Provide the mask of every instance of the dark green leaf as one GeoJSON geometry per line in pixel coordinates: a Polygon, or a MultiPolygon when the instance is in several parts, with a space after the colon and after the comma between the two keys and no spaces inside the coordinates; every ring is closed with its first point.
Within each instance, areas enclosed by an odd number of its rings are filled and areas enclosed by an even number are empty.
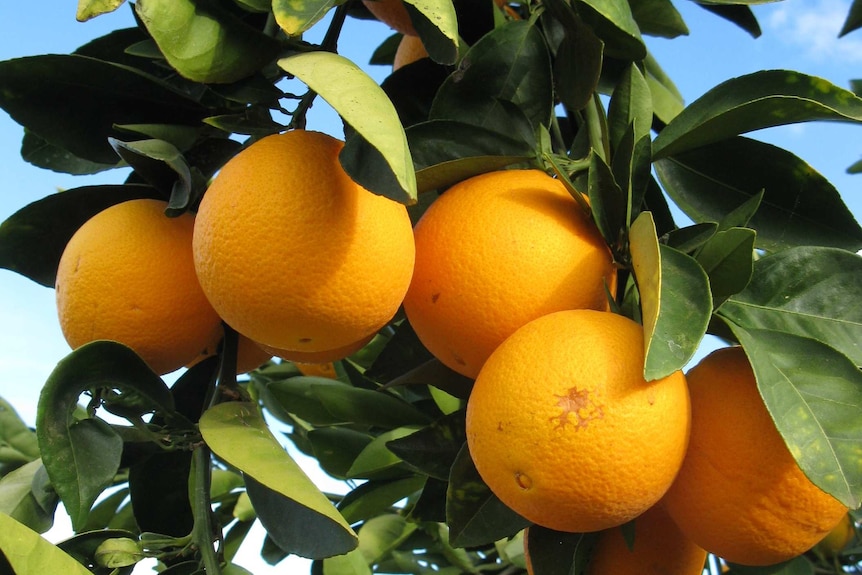
{"type": "Polygon", "coordinates": [[[71,518],[73,528],[80,529],[85,523],[91,506],[104,489],[112,483],[119,466],[123,443],[121,438],[101,419],[85,419],[76,421],[73,417],[80,395],[86,391],[104,389],[118,389],[121,394],[133,397],[141,410],[173,413],[173,399],[163,381],[130,349],[118,343],[109,341],[96,341],[80,347],[58,363],[42,390],[38,405],[36,425],[38,440],[43,462],[53,485],[71,518]]]}
{"type": "Polygon", "coordinates": [[[522,164],[533,159],[531,156],[474,156],[443,162],[427,168],[417,171],[417,188],[420,193],[446,188],[459,182],[474,176],[489,172],[503,169],[516,164],[522,164]]]}
{"type": "MultiPolygon", "coordinates": [[[[421,490],[427,478],[419,476],[410,476],[391,480],[373,480],[365,482],[347,494],[338,505],[338,509],[350,524],[367,520],[379,515],[390,508],[403,499],[416,493],[421,490]]],[[[362,537],[360,532],[360,542],[362,537]]]]}
{"type": "MultiPolygon", "coordinates": [[[[93,575],[90,571],[80,563],[38,534],[7,515],[0,513],[0,554],[5,557],[5,562],[12,570],[7,573],[11,575],[40,575],[60,573],[67,575],[93,575]]],[[[0,570],[4,567],[2,559],[0,559],[0,570]]]]}
{"type": "Polygon", "coordinates": [[[670,0],[642,0],[630,3],[632,14],[640,29],[641,33],[670,39],[689,34],[689,31],[681,15],[670,0]]]}
{"type": "Polygon", "coordinates": [[[852,361],[832,348],[813,339],[785,332],[742,328],[731,322],[730,326],[748,355],[756,378],[759,391],[778,429],[799,466],[812,482],[851,509],[857,508],[862,500],[862,476],[860,472],[858,446],[862,438],[859,414],[862,409],[862,372],[852,361]]]}
{"type": "Polygon", "coordinates": [[[765,70],[731,79],[713,88],[688,106],[664,128],[654,142],[653,153],[656,159],[675,155],[694,148],[759,129],[802,122],[828,120],[862,123],[862,100],[848,90],[838,87],[823,79],[793,71],[781,70],[765,70]]]}
{"type": "Polygon", "coordinates": [[[611,148],[617,149],[625,133],[633,127],[635,142],[650,134],[652,123],[653,110],[650,90],[645,78],[637,66],[631,63],[623,74],[620,81],[614,89],[608,108],[608,124],[611,148]]]}
{"type": "Polygon", "coordinates": [[[180,211],[188,207],[192,192],[192,187],[197,183],[201,189],[205,187],[205,182],[195,182],[188,164],[180,151],[174,146],[166,141],[153,139],[125,142],[109,137],[110,143],[121,157],[147,182],[163,193],[170,196],[169,208],[180,211]]]}
{"type": "Polygon", "coordinates": [[[43,467],[40,460],[34,460],[18,468],[0,479],[0,513],[7,515],[37,532],[44,533],[52,527],[55,509],[58,500],[55,494],[45,509],[34,493],[35,481],[37,474],[43,467]]]}
{"type": "Polygon", "coordinates": [[[644,378],[649,381],[665,377],[684,367],[696,351],[706,331],[713,308],[708,278],[702,267],[691,257],[666,245],[658,244],[655,226],[650,212],[642,212],[631,226],[630,237],[631,255],[643,313],[645,354],[644,378]]]}
{"type": "Polygon", "coordinates": [[[103,564],[99,557],[101,551],[116,541],[120,542],[121,548],[125,548],[126,551],[139,552],[140,548],[135,534],[125,530],[115,529],[106,529],[80,533],[76,535],[58,543],[57,547],[74,558],[80,563],[93,569],[95,575],[130,575],[134,563],[118,568],[115,572],[113,567],[109,567],[103,564]]]}
{"type": "Polygon", "coordinates": [[[248,492],[258,516],[271,538],[286,552],[310,558],[319,558],[346,553],[357,546],[356,535],[344,519],[272,435],[259,411],[258,404],[233,402],[219,404],[207,410],[199,421],[201,434],[214,453],[225,461],[243,472],[248,492]]]}
{"type": "Polygon", "coordinates": [[[122,136],[115,125],[158,123],[196,125],[207,113],[204,108],[155,78],[128,67],[77,55],[41,55],[0,62],[0,104],[14,120],[54,146],[65,150],[77,157],[101,164],[115,164],[118,158],[106,138],[122,136]]]}
{"type": "Polygon", "coordinates": [[[251,27],[216,3],[190,0],[139,0],[135,5],[135,12],[147,29],[170,65],[184,77],[197,82],[212,83],[230,83],[251,75],[274,58],[280,47],[274,39],[251,27]]]}
{"type": "Polygon", "coordinates": [[[669,122],[684,109],[684,100],[678,89],[650,53],[644,61],[645,78],[650,91],[654,114],[656,118],[665,124],[669,122]]]}
{"type": "Polygon", "coordinates": [[[285,126],[273,120],[268,111],[264,108],[256,106],[247,108],[240,113],[215,116],[209,117],[204,120],[205,123],[221,130],[227,134],[238,134],[251,135],[259,137],[277,133],[285,130],[285,126]]]}
{"type": "Polygon", "coordinates": [[[393,386],[406,386],[425,385],[434,387],[454,397],[464,400],[468,397],[473,384],[473,380],[454,371],[435,358],[426,362],[396,378],[389,383],[393,386]]]}
{"type": "Polygon", "coordinates": [[[696,222],[712,221],[720,222],[742,204],[763,192],[761,207],[751,220],[749,226],[757,230],[757,247],[772,251],[800,245],[834,246],[855,251],[862,248],[862,230],[832,184],[802,160],[785,150],[758,141],[739,137],[709,145],[657,161],[655,168],[664,188],[677,205],[696,222]]]}
{"type": "Polygon", "coordinates": [[[376,437],[360,452],[347,472],[347,476],[352,479],[359,478],[367,479],[372,478],[382,478],[403,475],[406,468],[401,459],[388,448],[388,442],[404,437],[414,432],[416,428],[400,427],[385,432],[376,437]]]}
{"type": "Polygon", "coordinates": [[[25,129],[21,150],[21,155],[24,160],[40,168],[75,175],[89,175],[116,168],[120,162],[120,157],[112,164],[93,162],[78,157],[61,147],[52,144],[33,133],[25,129]]]}
{"type": "Polygon", "coordinates": [[[594,153],[590,158],[588,193],[594,219],[606,242],[612,246],[617,245],[620,239],[620,235],[626,224],[626,197],[615,180],[610,168],[599,155],[594,153]]]}
{"type": "Polygon", "coordinates": [[[369,60],[369,64],[374,65],[381,65],[392,66],[395,54],[403,36],[402,34],[396,32],[385,39],[373,52],[369,60]]]}
{"type": "Polygon", "coordinates": [[[509,123],[512,113],[502,102],[513,104],[525,114],[533,127],[549,124],[553,108],[553,92],[550,57],[541,33],[527,21],[511,21],[484,36],[464,55],[458,67],[441,86],[433,103],[430,115],[431,119],[449,119],[476,125],[499,132],[511,130],[509,123]]]}
{"type": "Polygon", "coordinates": [[[729,297],[741,291],[748,285],[753,273],[755,232],[748,228],[735,227],[718,232],[705,243],[696,254],[696,259],[709,277],[709,284],[712,294],[713,306],[717,308],[729,297]]]}
{"type": "Polygon", "coordinates": [[[97,213],[110,206],[131,199],[159,197],[157,191],[149,186],[133,185],[84,186],[52,195],[30,204],[19,210],[0,225],[0,267],[17,272],[46,287],[54,287],[57,267],[63,251],[70,238],[81,225],[97,213]]]}
{"type": "Polygon", "coordinates": [[[858,365],[862,365],[862,258],[855,254],[833,248],[799,247],[776,253],[755,262],[752,280],[744,291],[733,296],[719,308],[719,314],[735,324],[746,329],[761,329],[782,331],[819,340],[842,352],[858,365]]]}
{"type": "Polygon", "coordinates": [[[452,467],[447,495],[446,512],[451,544],[456,547],[468,547],[489,544],[503,538],[511,536],[531,524],[506,506],[496,497],[482,480],[471,459],[465,443],[452,467]]]}
{"type": "Polygon", "coordinates": [[[853,0],[844,23],[840,32],[839,37],[850,33],[862,27],[862,1],[858,0],[853,0]]]}
{"type": "Polygon", "coordinates": [[[709,2],[696,2],[708,11],[735,24],[754,38],[758,38],[761,34],[761,29],[757,20],[753,12],[749,6],[737,4],[721,4],[709,2]]]}
{"type": "Polygon", "coordinates": [[[307,438],[311,446],[314,455],[322,469],[332,476],[339,479],[346,479],[348,471],[357,457],[372,440],[372,436],[346,427],[332,426],[312,429],[307,432],[307,438]]]}
{"type": "Polygon", "coordinates": [[[453,64],[458,60],[459,30],[456,12],[452,0],[405,0],[405,5],[415,29],[430,57],[435,61],[442,64],[453,64]]]}
{"type": "Polygon", "coordinates": [[[159,533],[177,537],[181,537],[191,532],[194,521],[189,495],[189,486],[192,454],[187,451],[170,451],[155,454],[129,468],[129,489],[136,522],[142,531],[159,533]]]}
{"type": "Polygon", "coordinates": [[[634,125],[630,124],[628,129],[624,134],[613,157],[611,169],[614,179],[622,190],[622,196],[625,202],[624,226],[629,226],[643,208],[644,198],[649,184],[652,179],[651,171],[652,167],[649,135],[641,136],[639,140],[635,142],[634,125]]]}
{"type": "Polygon", "coordinates": [[[531,571],[537,575],[571,575],[581,573],[576,567],[576,557],[589,551],[596,540],[596,534],[568,533],[553,530],[537,525],[531,525],[525,532],[525,549],[529,552],[531,571]]]}
{"type": "Polygon", "coordinates": [[[288,36],[299,36],[326,15],[329,10],[338,4],[338,0],[272,0],[272,11],[279,26],[288,36]]]}
{"type": "Polygon", "coordinates": [[[663,236],[662,241],[671,247],[681,252],[690,254],[705,244],[709,239],[713,237],[718,230],[718,224],[711,222],[696,224],[674,230],[663,236]]]}
{"type": "Polygon", "coordinates": [[[37,459],[40,457],[37,440],[35,434],[20,417],[9,403],[0,398],[0,477],[5,472],[19,466],[37,459]]]}
{"type": "Polygon", "coordinates": [[[472,159],[480,160],[486,157],[500,157],[502,162],[517,158],[520,162],[535,157],[532,140],[528,141],[512,136],[512,131],[506,129],[505,133],[456,120],[432,120],[409,127],[406,133],[416,169],[421,173],[429,168],[445,163],[468,161],[472,159]]]}
{"type": "Polygon", "coordinates": [[[736,227],[747,227],[759,210],[764,198],[765,193],[763,189],[761,192],[753,195],[736,208],[722,217],[719,223],[719,230],[726,230],[736,227]]]}
{"type": "Polygon", "coordinates": [[[589,102],[597,88],[601,72],[604,44],[593,31],[571,8],[566,2],[553,2],[548,4],[565,24],[565,34],[558,48],[554,62],[554,79],[560,99],[572,110],[580,110],[589,102]]]}
{"type": "Polygon", "coordinates": [[[626,60],[635,61],[642,60],[646,55],[646,48],[628,1],[624,0],[577,0],[576,5],[579,12],[587,24],[591,26],[596,34],[605,44],[604,53],[610,56],[626,60]]]}
{"type": "Polygon", "coordinates": [[[129,496],[129,491],[126,487],[118,490],[100,500],[98,504],[91,509],[88,519],[82,530],[84,532],[100,530],[108,528],[123,504],[129,496]]]}
{"type": "Polygon", "coordinates": [[[394,107],[389,99],[377,83],[356,65],[345,58],[330,52],[317,51],[297,54],[277,61],[280,67],[298,78],[330,104],[347,123],[380,152],[398,182],[401,189],[395,200],[408,204],[416,201],[416,189],[415,174],[404,131],[394,107]]]}
{"type": "Polygon", "coordinates": [[[440,418],[428,426],[400,439],[389,442],[387,446],[392,452],[409,464],[427,475],[443,480],[448,479],[451,468],[466,439],[464,411],[462,410],[440,418]]]}
{"type": "MultiPolygon", "coordinates": [[[[129,133],[141,135],[154,140],[160,140],[167,143],[181,151],[185,151],[192,147],[201,135],[202,128],[198,126],[188,126],[157,124],[129,124],[115,126],[129,133]]],[[[145,153],[148,150],[147,146],[157,146],[157,144],[143,144],[145,153]]],[[[159,150],[157,147],[156,151],[158,154],[159,150]]]]}
{"type": "Polygon", "coordinates": [[[428,120],[433,100],[439,88],[449,75],[450,71],[449,67],[438,64],[429,58],[424,58],[394,71],[382,82],[381,86],[394,105],[402,125],[406,128],[428,120]]]}
{"type": "Polygon", "coordinates": [[[363,137],[348,126],[345,130],[346,136],[345,144],[339,155],[340,164],[351,179],[366,189],[372,190],[376,193],[396,200],[404,195],[401,185],[388,165],[385,157],[363,137]]]}

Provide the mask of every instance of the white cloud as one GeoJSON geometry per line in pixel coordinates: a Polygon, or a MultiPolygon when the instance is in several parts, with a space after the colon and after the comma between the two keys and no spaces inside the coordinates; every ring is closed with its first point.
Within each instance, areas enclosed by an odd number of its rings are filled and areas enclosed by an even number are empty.
{"type": "Polygon", "coordinates": [[[763,19],[771,34],[787,44],[801,49],[804,57],[819,62],[830,60],[849,64],[862,62],[862,39],[849,35],[839,39],[839,34],[849,11],[850,2],[846,0],[804,0],[793,2],[783,2],[761,6],[767,16],[763,19]]]}

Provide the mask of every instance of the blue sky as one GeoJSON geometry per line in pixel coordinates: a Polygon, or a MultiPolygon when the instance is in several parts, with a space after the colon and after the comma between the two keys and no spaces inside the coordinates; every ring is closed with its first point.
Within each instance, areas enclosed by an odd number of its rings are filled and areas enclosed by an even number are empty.
{"type": "MultiPolygon", "coordinates": [[[[733,25],[709,13],[688,0],[674,0],[690,29],[690,37],[673,40],[648,39],[654,54],[689,102],[725,79],[764,69],[791,69],[821,77],[845,88],[851,79],[862,76],[862,30],[841,39],[836,38],[848,10],[850,0],[792,0],[753,7],[763,29],[762,37],[755,40],[733,25]]],[[[69,350],[60,333],[54,307],[54,292],[6,270],[0,270],[0,395],[12,403],[29,423],[33,423],[39,389],[54,366],[69,350]]],[[[129,6],[86,23],[75,22],[75,1],[48,0],[41,2],[0,2],[0,60],[46,53],[67,53],[91,39],[132,23],[129,6]]],[[[753,136],[790,150],[810,163],[837,187],[858,219],[862,212],[862,177],[845,174],[846,168],[862,156],[862,126],[830,123],[820,123],[769,129],[753,136]]],[[[57,190],[95,183],[120,183],[125,175],[111,171],[94,178],[78,178],[37,169],[21,160],[19,153],[22,129],[0,110],[0,221],[22,207],[57,190]]],[[[375,47],[390,31],[380,23],[348,21],[341,45],[342,53],[364,66],[375,47]]],[[[323,102],[318,102],[309,118],[309,128],[338,133],[341,124],[323,102]]],[[[257,574],[271,572],[249,558],[247,566],[257,574]]],[[[383,67],[370,67],[373,76],[380,81],[389,72],[383,67]]]]}

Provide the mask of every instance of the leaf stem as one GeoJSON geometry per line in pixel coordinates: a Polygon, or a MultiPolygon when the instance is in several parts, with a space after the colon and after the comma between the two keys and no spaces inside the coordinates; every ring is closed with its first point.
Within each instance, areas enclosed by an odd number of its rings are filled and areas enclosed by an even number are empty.
{"type": "Polygon", "coordinates": [[[192,533],[192,537],[200,551],[202,564],[207,575],[221,575],[221,567],[218,555],[213,545],[213,534],[215,530],[211,505],[210,494],[212,476],[211,471],[211,455],[210,450],[207,446],[202,444],[195,451],[193,455],[194,485],[194,498],[193,505],[194,521],[192,533]]]}
{"type": "Polygon", "coordinates": [[[594,93],[593,97],[584,109],[590,144],[591,147],[599,157],[607,163],[610,154],[607,143],[607,124],[604,115],[604,111],[601,105],[598,94],[594,93]]]}

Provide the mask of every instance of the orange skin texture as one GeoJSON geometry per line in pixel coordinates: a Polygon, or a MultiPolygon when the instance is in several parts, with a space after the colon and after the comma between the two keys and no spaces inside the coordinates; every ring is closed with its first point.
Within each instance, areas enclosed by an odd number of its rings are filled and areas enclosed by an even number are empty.
{"type": "MultiPolygon", "coordinates": [[[[237,351],[237,365],[236,374],[238,375],[246,373],[259,367],[271,359],[273,355],[263,350],[257,343],[241,334],[238,334],[237,351]]],[[[215,354],[223,337],[223,330],[218,335],[199,356],[191,363],[186,367],[190,367],[206,358],[215,354]]]]}
{"type": "Polygon", "coordinates": [[[707,556],[707,552],[687,538],[669,516],[660,501],[659,503],[634,520],[634,543],[630,549],[626,542],[621,528],[613,528],[602,533],[591,553],[586,575],[701,575],[707,556]]]}
{"type": "Polygon", "coordinates": [[[195,268],[205,293],[223,319],[239,332],[263,346],[301,352],[319,352],[344,347],[374,334],[393,317],[402,302],[412,275],[415,252],[411,223],[404,205],[372,193],[352,181],[341,167],[337,157],[344,143],[323,133],[296,130],[263,138],[236,155],[222,169],[205,194],[198,213],[194,233],[195,268]]]}
{"type": "MultiPolygon", "coordinates": [[[[300,364],[326,364],[343,359],[362,349],[365,345],[373,339],[373,335],[361,340],[341,347],[329,350],[324,350],[316,352],[309,352],[281,349],[268,346],[261,346],[266,352],[283,359],[300,364]]],[[[307,375],[301,365],[299,365],[300,371],[307,375]]]]}
{"type": "Polygon", "coordinates": [[[759,394],[751,367],[742,347],[721,348],[706,357],[688,373],[692,404],[692,431],[689,450],[679,475],[666,497],[667,509],[681,529],[700,546],[732,563],[747,565],[769,565],[790,559],[808,550],[828,533],[848,510],[844,505],[815,486],[801,471],[776,428],[759,394]]]}
{"type": "Polygon", "coordinates": [[[530,521],[561,532],[594,532],[629,522],[655,504],[670,486],[683,460],[688,440],[690,417],[688,391],[682,371],[649,383],[643,380],[643,338],[641,325],[617,314],[593,310],[570,310],[548,314],[521,327],[491,355],[477,378],[468,401],[466,417],[467,444],[479,474],[494,493],[512,509],[530,521]]]}
{"type": "Polygon", "coordinates": [[[135,350],[156,373],[165,374],[184,366],[202,352],[221,328],[220,319],[206,298],[197,280],[192,259],[192,236],[194,217],[188,213],[172,219],[165,215],[166,201],[139,199],[114,205],[93,216],[70,239],[60,260],[56,283],[56,297],[60,326],[67,341],[73,349],[95,340],[115,340],[135,350]]]}
{"type": "Polygon", "coordinates": [[[407,317],[423,344],[444,364],[467,377],[475,378],[488,356],[507,337],[527,322],[552,312],[568,309],[609,309],[605,284],[613,296],[616,285],[616,271],[610,251],[594,223],[559,181],[538,170],[509,170],[483,174],[456,184],[436,199],[415,226],[416,262],[413,280],[404,302],[407,317]]]}

